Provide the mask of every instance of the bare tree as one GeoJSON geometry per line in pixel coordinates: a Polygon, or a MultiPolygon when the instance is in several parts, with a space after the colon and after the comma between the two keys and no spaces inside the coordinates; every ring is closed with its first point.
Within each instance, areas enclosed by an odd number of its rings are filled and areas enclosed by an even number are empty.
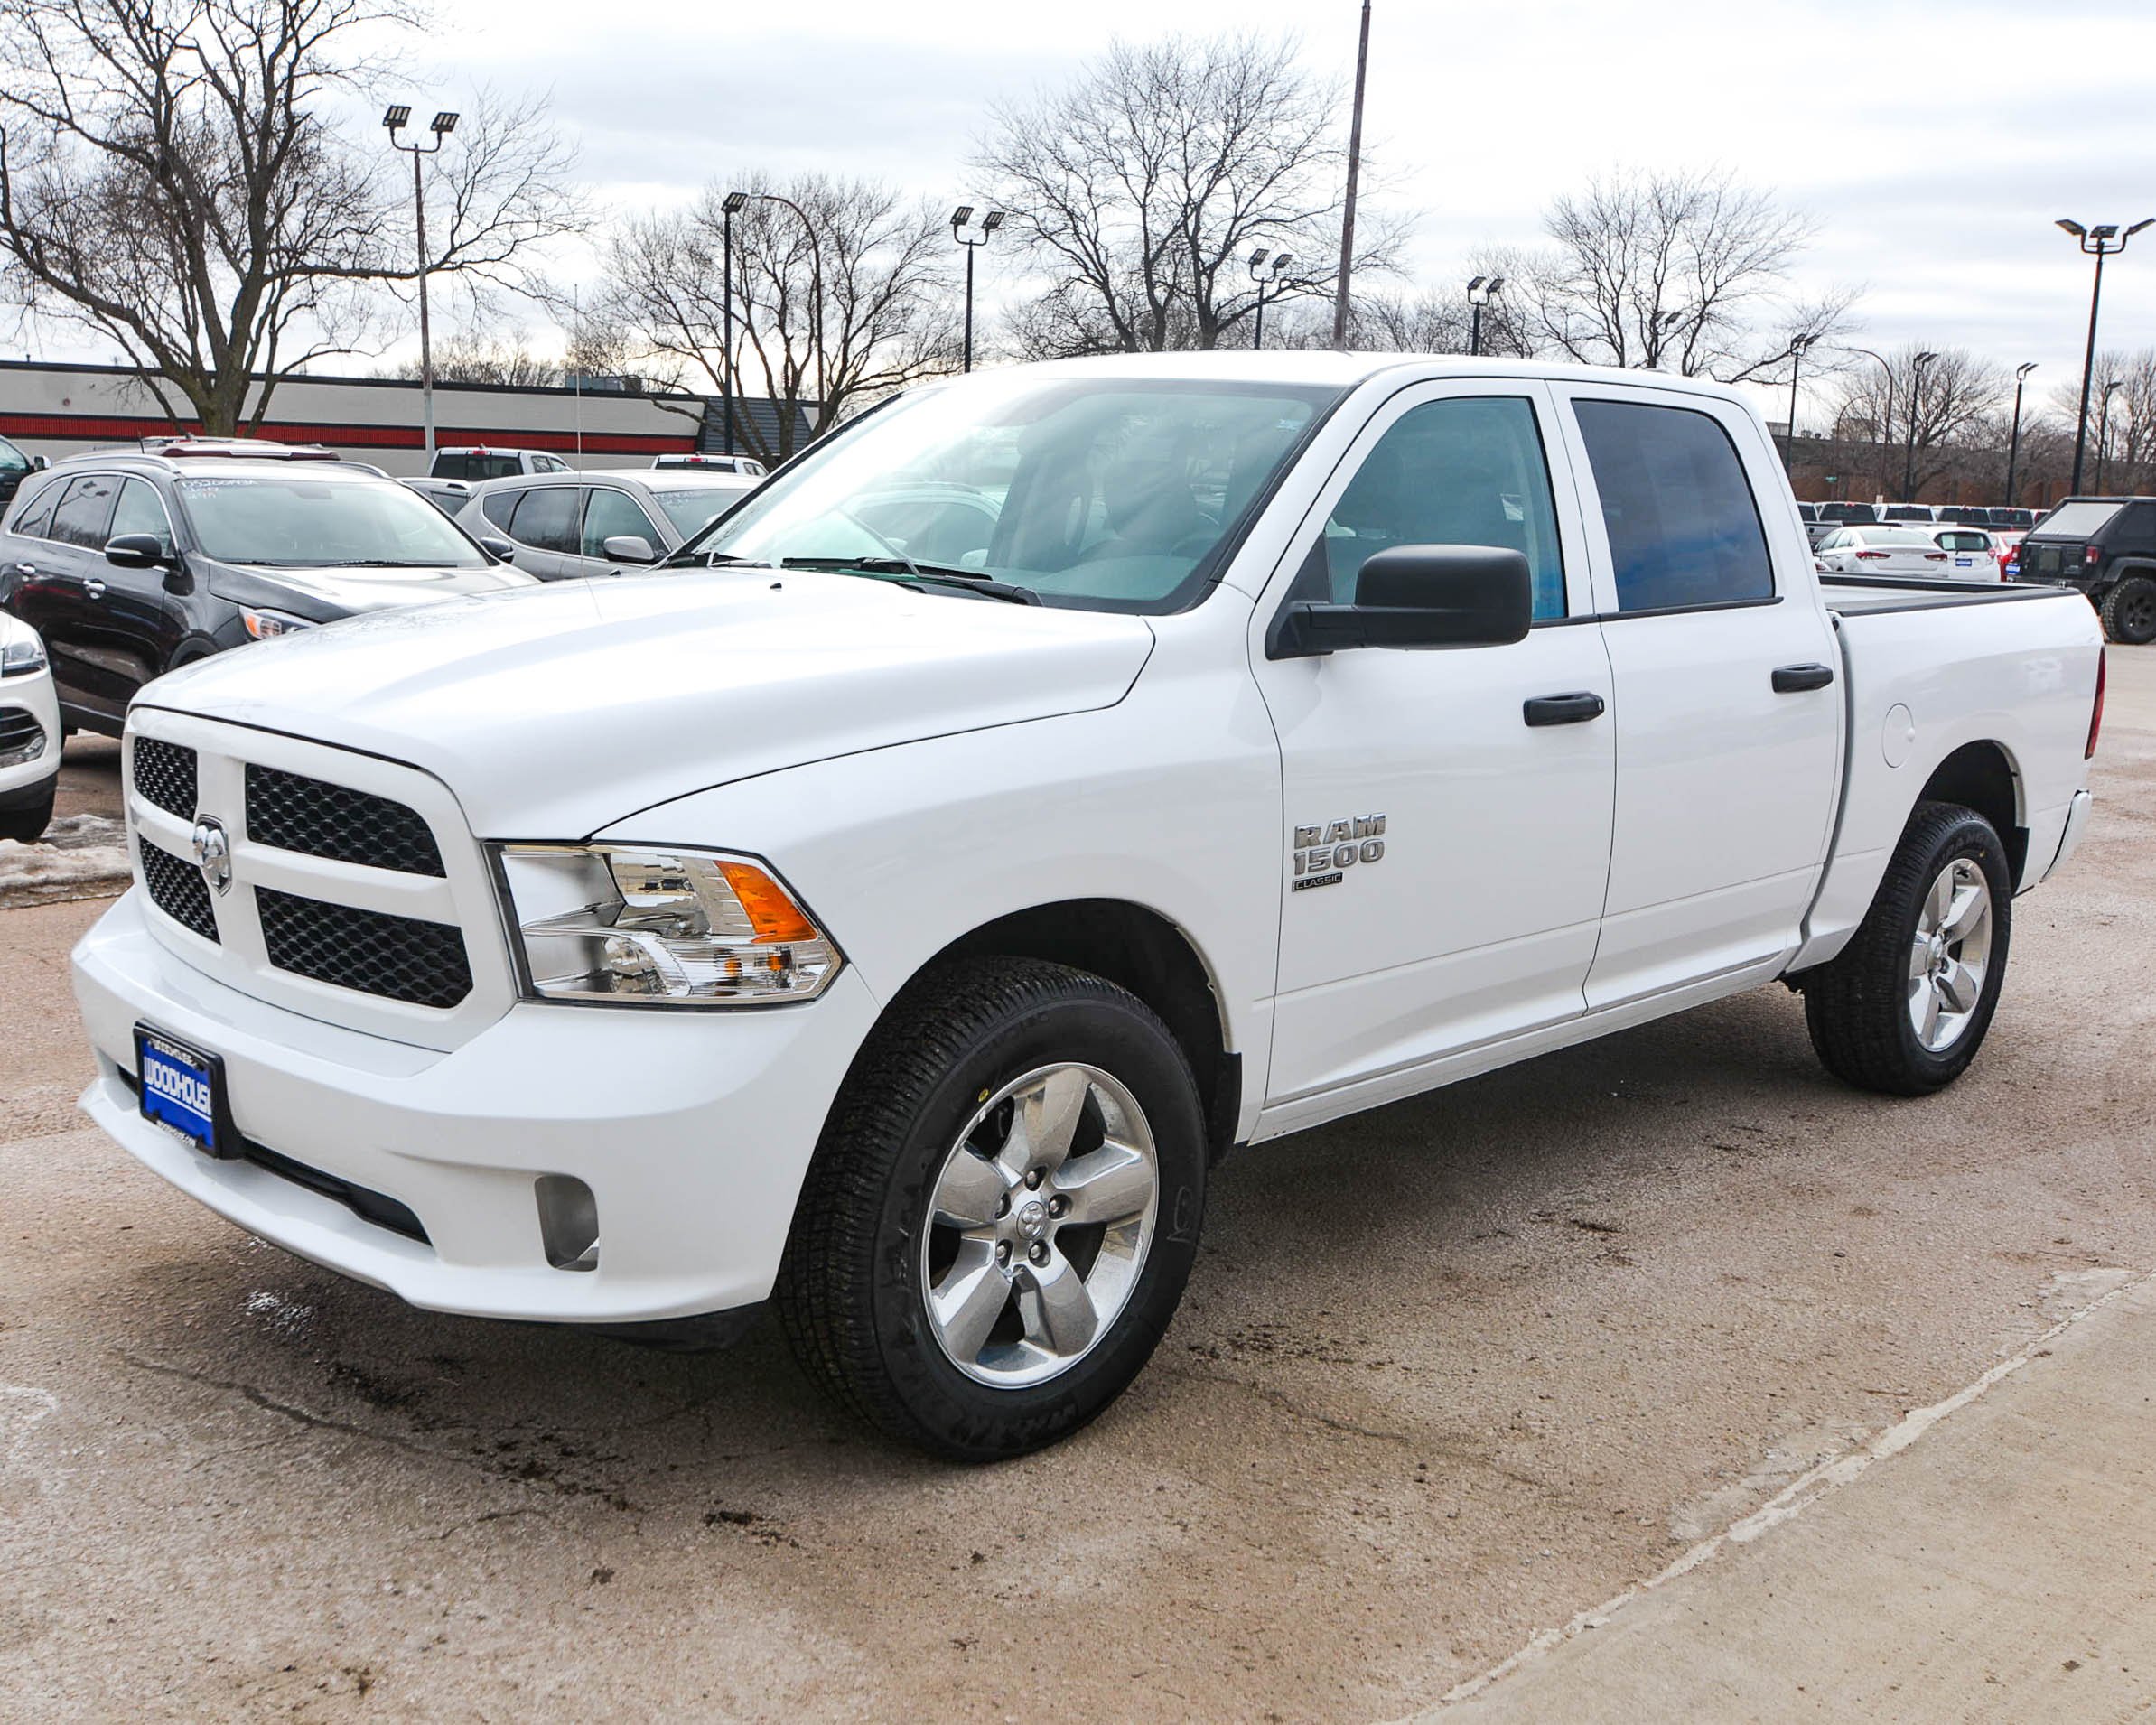
{"type": "MultiPolygon", "coordinates": [[[[812,438],[879,396],[956,367],[957,344],[948,287],[948,241],[941,214],[877,182],[804,175],[781,183],[753,176],[731,183],[751,200],[733,219],[733,331],[740,394],[761,394],[781,405],[775,435],[744,415],[737,424],[743,447],[770,462],[792,454],[805,417],[812,438]]],[[[686,211],[631,219],[608,238],[602,309],[677,381],[699,378],[715,393],[725,385],[723,200],[729,187],[714,182],[686,211]]]]}
{"type": "MultiPolygon", "coordinates": [[[[435,344],[433,356],[434,378],[443,382],[481,384],[511,388],[556,386],[562,379],[562,367],[533,351],[522,332],[509,339],[456,336],[435,344]]],[[[421,366],[416,357],[399,365],[387,375],[408,379],[421,377],[421,366]]]]}
{"type": "Polygon", "coordinates": [[[1977,450],[1988,450],[2004,439],[1997,420],[2002,399],[2008,392],[2005,376],[1997,365],[1956,347],[1928,349],[1911,343],[1884,357],[1885,369],[1874,364],[1846,372],[1842,378],[1833,421],[1837,437],[1881,444],[1880,490],[1890,497],[1901,493],[1906,472],[1910,500],[1977,450]],[[1919,367],[1918,353],[1932,352],[1936,357],[1919,367]]]}
{"type": "MultiPolygon", "coordinates": [[[[1246,36],[1170,39],[1143,47],[1117,42],[1065,88],[995,108],[976,163],[1047,286],[1013,315],[1014,343],[1031,357],[1224,346],[1256,309],[1258,286],[1248,275],[1247,255],[1259,247],[1290,253],[1303,266],[1267,289],[1267,300],[1330,296],[1337,266],[1345,152],[1339,135],[1337,93],[1302,70],[1299,43],[1246,36]]],[[[1357,254],[1356,270],[1387,267],[1400,243],[1402,226],[1363,213],[1369,235],[1357,254]]]]}
{"type": "Polygon", "coordinates": [[[1521,259],[1511,285],[1530,347],[1583,363],[1667,370],[1736,382],[1770,372],[1785,359],[1794,338],[1829,336],[1840,326],[1852,298],[1845,294],[1806,303],[1787,297],[1789,270],[1812,237],[1810,221],[1722,172],[1658,174],[1623,172],[1591,182],[1582,193],[1558,198],[1545,216],[1552,247],[1521,259]]]}
{"type": "MultiPolygon", "coordinates": [[[[2110,350],[2095,355],[2090,391],[2085,483],[2092,490],[2102,444],[2105,490],[2114,493],[2137,492],[2156,483],[2156,349],[2144,349],[2130,353],[2110,350]],[[2120,385],[2105,405],[2106,386],[2114,381],[2120,385]]],[[[2080,406],[2080,378],[2077,372],[2056,384],[2048,396],[2051,420],[2058,426],[2068,462],[2080,406]]]]}
{"type": "MultiPolygon", "coordinates": [[[[402,159],[340,138],[324,116],[333,94],[359,88],[372,70],[362,45],[382,29],[416,21],[406,0],[0,0],[0,256],[7,261],[5,294],[28,312],[90,329],[117,343],[175,420],[182,406],[214,434],[260,425],[279,379],[331,353],[350,352],[376,311],[373,291],[417,280],[402,159]]],[[[513,285],[532,247],[578,225],[579,210],[566,182],[571,158],[532,105],[505,109],[489,101],[479,106],[432,166],[431,274],[513,285]]]]}

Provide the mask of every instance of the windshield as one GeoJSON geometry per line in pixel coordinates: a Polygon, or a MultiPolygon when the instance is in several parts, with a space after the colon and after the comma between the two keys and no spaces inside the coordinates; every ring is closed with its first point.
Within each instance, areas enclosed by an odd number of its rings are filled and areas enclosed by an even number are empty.
{"type": "Polygon", "coordinates": [[[1032,591],[1049,604],[1160,614],[1190,603],[1212,574],[1218,552],[1337,390],[1289,385],[1050,376],[1017,371],[975,378],[896,405],[845,433],[764,488],[684,555],[746,561],[941,564],[1032,591]]]}
{"type": "Polygon", "coordinates": [[[715,486],[651,490],[652,496],[685,539],[691,537],[740,500],[751,488],[745,484],[738,487],[715,486]]]}
{"type": "Polygon", "coordinates": [[[227,563],[300,566],[333,564],[479,568],[488,560],[434,505],[396,482],[294,477],[185,478],[175,486],[204,555],[227,563]]]}
{"type": "Polygon", "coordinates": [[[26,472],[30,466],[29,461],[16,446],[5,438],[0,438],[0,472],[26,472]]]}
{"type": "Polygon", "coordinates": [[[2068,502],[2059,507],[2036,525],[2032,536],[2087,540],[2101,532],[2123,506],[2114,502],[2068,502]]]}

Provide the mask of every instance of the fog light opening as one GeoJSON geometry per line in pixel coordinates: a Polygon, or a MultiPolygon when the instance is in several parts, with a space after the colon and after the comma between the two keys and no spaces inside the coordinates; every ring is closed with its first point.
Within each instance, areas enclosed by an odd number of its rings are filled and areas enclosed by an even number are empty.
{"type": "Polygon", "coordinates": [[[596,1270],[599,1261],[599,1227],[594,1194],[583,1180],[569,1176],[549,1175],[538,1177],[535,1186],[543,1244],[549,1265],[559,1270],[585,1272],[596,1270]]]}

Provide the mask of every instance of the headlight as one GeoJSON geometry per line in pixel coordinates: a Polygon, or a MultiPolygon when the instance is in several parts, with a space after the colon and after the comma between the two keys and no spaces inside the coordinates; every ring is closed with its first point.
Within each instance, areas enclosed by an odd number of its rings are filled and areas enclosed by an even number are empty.
{"type": "Polygon", "coordinates": [[[257,639],[266,639],[315,627],[311,620],[273,610],[241,607],[241,614],[244,624],[250,637],[257,639]]]}
{"type": "Polygon", "coordinates": [[[532,998],[626,1003],[727,1005],[770,1003],[813,998],[835,976],[843,962],[835,947],[779,881],[757,862],[724,855],[649,846],[505,844],[497,853],[532,998]]]}
{"type": "Polygon", "coordinates": [[[32,636],[8,642],[0,651],[0,676],[26,676],[45,670],[49,663],[41,639],[32,636]]]}

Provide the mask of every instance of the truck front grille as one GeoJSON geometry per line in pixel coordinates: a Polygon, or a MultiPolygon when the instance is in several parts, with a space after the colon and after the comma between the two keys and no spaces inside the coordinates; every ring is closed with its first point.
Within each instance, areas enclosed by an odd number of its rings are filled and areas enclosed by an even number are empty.
{"type": "Polygon", "coordinates": [[[281,970],[369,994],[439,1009],[455,1006],[471,992],[472,981],[461,930],[453,926],[368,910],[257,887],[254,894],[269,962],[281,970]]]}
{"type": "Polygon", "coordinates": [[[250,762],[246,767],[246,816],[247,834],[255,842],[297,853],[409,873],[443,877],[445,872],[437,843],[424,819],[413,809],[390,798],[250,762]]]}
{"type": "Polygon", "coordinates": [[[146,801],[188,822],[195,817],[198,797],[198,762],[195,750],[154,738],[137,736],[131,742],[135,788],[146,801]]]}
{"type": "Polygon", "coordinates": [[[144,881],[153,903],[166,916],[202,938],[214,943],[220,941],[209,890],[200,869],[145,839],[138,841],[144,881]]]}

